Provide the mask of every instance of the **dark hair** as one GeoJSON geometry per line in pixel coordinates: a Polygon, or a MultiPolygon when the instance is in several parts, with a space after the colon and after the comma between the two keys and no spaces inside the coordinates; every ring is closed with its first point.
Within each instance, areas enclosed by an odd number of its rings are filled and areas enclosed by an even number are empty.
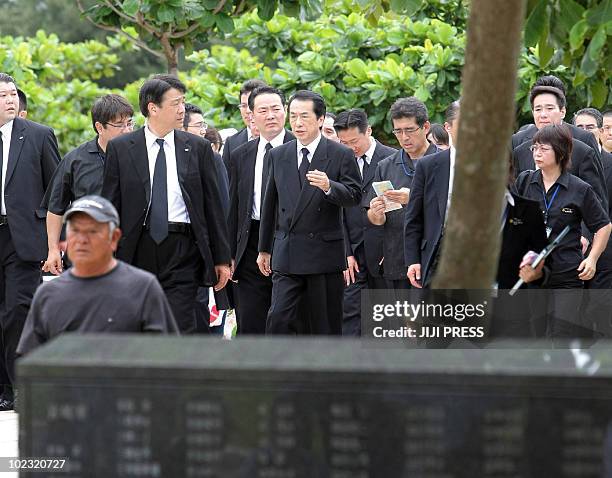
{"type": "Polygon", "coordinates": [[[428,121],[428,111],[426,105],[422,102],[413,96],[411,97],[400,98],[393,103],[390,109],[391,120],[395,120],[403,118],[414,118],[419,127],[423,127],[424,123],[428,121]]]}
{"type": "Polygon", "coordinates": [[[350,109],[352,110],[343,111],[338,114],[334,122],[334,128],[336,132],[343,131],[353,128],[358,128],[359,132],[363,134],[367,131],[369,125],[367,115],[364,110],[358,109],[350,109]]]}
{"type": "Polygon", "coordinates": [[[242,95],[250,93],[257,88],[267,86],[267,84],[261,80],[257,79],[249,79],[243,83],[240,89],[238,99],[241,100],[242,95]]]}
{"type": "Polygon", "coordinates": [[[164,94],[169,90],[173,88],[178,90],[182,93],[186,93],[186,87],[176,76],[165,74],[159,74],[152,77],[143,84],[139,93],[139,105],[141,113],[146,117],[148,117],[148,104],[153,103],[160,106],[164,94]]]}
{"type": "Polygon", "coordinates": [[[602,129],[603,123],[603,116],[601,112],[594,108],[585,108],[581,109],[575,113],[572,121],[575,126],[577,117],[577,116],[582,115],[586,115],[591,117],[596,120],[597,127],[602,129]]]}
{"type": "Polygon", "coordinates": [[[28,106],[27,97],[25,93],[20,89],[17,89],[18,96],[19,100],[19,110],[18,112],[26,111],[28,106]]]}
{"type": "Polygon", "coordinates": [[[192,113],[193,114],[198,114],[203,115],[203,111],[199,107],[195,105],[190,103],[186,103],[185,106],[185,113],[183,123],[183,128],[187,128],[191,118],[192,113]]]}
{"type": "Polygon", "coordinates": [[[217,129],[213,127],[209,127],[206,132],[205,137],[207,139],[212,143],[220,144],[219,145],[220,147],[223,143],[223,141],[221,136],[217,129]]]}
{"type": "Polygon", "coordinates": [[[560,165],[562,172],[565,172],[570,167],[573,145],[571,132],[567,126],[563,124],[558,125],[549,125],[544,127],[537,131],[532,140],[532,144],[546,144],[551,146],[555,153],[555,162],[560,165]]]}
{"type": "Polygon", "coordinates": [[[452,124],[454,120],[458,117],[460,109],[460,100],[455,100],[448,106],[445,112],[445,121],[450,124],[452,124]]]}
{"type": "Polygon", "coordinates": [[[448,133],[444,127],[444,126],[438,123],[432,123],[430,126],[430,133],[435,140],[436,143],[440,144],[449,145],[449,137],[448,133]]]}
{"type": "Polygon", "coordinates": [[[323,97],[319,94],[309,90],[300,90],[295,92],[288,102],[288,109],[294,100],[305,101],[312,101],[313,105],[313,110],[317,119],[324,117],[326,113],[326,105],[323,97]]]}
{"type": "Polygon", "coordinates": [[[553,87],[558,89],[562,92],[565,97],[566,91],[564,83],[557,77],[553,75],[545,75],[537,79],[533,86],[534,87],[544,86],[553,87]]]}
{"type": "Polygon", "coordinates": [[[107,94],[97,99],[92,106],[91,111],[91,116],[93,128],[97,135],[97,131],[95,125],[98,122],[104,125],[118,117],[133,116],[134,112],[133,108],[127,100],[121,96],[116,94],[107,94]]]}
{"type": "Polygon", "coordinates": [[[556,87],[550,86],[536,86],[531,89],[530,96],[530,104],[533,109],[533,104],[536,97],[542,94],[552,94],[557,99],[557,104],[560,109],[566,107],[566,100],[565,95],[562,90],[556,87]]]}
{"type": "Polygon", "coordinates": [[[603,112],[602,117],[605,118],[611,116],[612,116],[612,110],[607,110],[603,112]]]}
{"type": "Polygon", "coordinates": [[[257,96],[264,94],[275,94],[279,96],[281,100],[282,105],[285,106],[285,98],[284,93],[280,90],[276,88],[269,86],[265,85],[256,88],[252,90],[248,100],[248,105],[250,110],[253,111],[254,105],[254,101],[257,96]]]}
{"type": "Polygon", "coordinates": [[[17,85],[13,77],[5,73],[0,72],[0,82],[7,83],[13,83],[17,88],[17,85]]]}
{"type": "Polygon", "coordinates": [[[326,112],[325,116],[331,118],[333,120],[337,119],[336,118],[336,115],[334,113],[327,111],[326,112]]]}

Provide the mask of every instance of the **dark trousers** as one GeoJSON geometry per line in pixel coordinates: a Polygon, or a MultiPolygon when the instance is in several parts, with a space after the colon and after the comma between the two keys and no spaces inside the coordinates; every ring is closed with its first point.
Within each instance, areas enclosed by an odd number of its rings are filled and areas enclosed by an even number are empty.
{"type": "Polygon", "coordinates": [[[203,266],[201,256],[194,239],[189,232],[184,233],[170,232],[168,236],[161,244],[157,245],[150,236],[148,230],[143,230],[135,253],[133,265],[156,275],[164,291],[178,326],[182,334],[191,334],[197,331],[196,323],[197,291],[201,276],[203,266]]]}
{"type": "Polygon", "coordinates": [[[2,393],[5,398],[12,399],[12,387],[15,383],[15,353],[34,293],[41,281],[41,268],[39,262],[26,262],[21,260],[16,253],[8,225],[0,226],[0,325],[1,337],[0,360],[0,378],[3,388],[2,393]]]}
{"type": "Polygon", "coordinates": [[[354,255],[360,271],[356,273],[355,282],[349,285],[344,287],[343,306],[343,312],[342,335],[353,336],[361,336],[361,291],[365,289],[386,289],[388,286],[387,282],[383,277],[373,275],[368,269],[363,244],[355,250],[354,255]]]}
{"type": "Polygon", "coordinates": [[[247,246],[233,278],[238,281],[233,287],[238,299],[236,306],[238,325],[238,334],[264,334],[266,330],[266,322],[271,303],[272,291],[272,279],[261,274],[256,262],[258,254],[259,228],[259,221],[252,220],[247,246]]]}
{"type": "Polygon", "coordinates": [[[295,275],[273,272],[272,280],[273,284],[271,305],[268,315],[266,327],[266,334],[287,334],[308,332],[314,335],[342,335],[342,317],[343,277],[342,272],[336,272],[323,274],[295,275]],[[300,304],[303,304],[303,313],[300,313],[300,304]]]}

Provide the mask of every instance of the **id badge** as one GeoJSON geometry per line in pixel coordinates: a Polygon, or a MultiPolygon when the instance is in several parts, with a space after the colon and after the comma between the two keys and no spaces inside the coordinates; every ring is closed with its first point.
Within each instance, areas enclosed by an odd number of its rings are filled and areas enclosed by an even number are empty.
{"type": "Polygon", "coordinates": [[[552,231],[552,228],[547,226],[546,229],[546,234],[547,238],[551,238],[550,237],[552,231]]]}

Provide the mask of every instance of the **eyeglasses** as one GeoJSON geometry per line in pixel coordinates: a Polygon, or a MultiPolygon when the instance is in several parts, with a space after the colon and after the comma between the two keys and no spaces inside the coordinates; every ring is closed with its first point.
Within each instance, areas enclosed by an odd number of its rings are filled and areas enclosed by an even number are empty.
{"type": "Polygon", "coordinates": [[[203,122],[199,122],[195,123],[189,124],[186,126],[189,128],[196,128],[202,130],[207,130],[208,126],[207,123],[203,122]]]}
{"type": "Polygon", "coordinates": [[[422,129],[422,127],[417,127],[415,128],[397,128],[392,130],[393,134],[397,136],[410,136],[418,131],[422,129]]]}
{"type": "Polygon", "coordinates": [[[120,129],[132,129],[134,126],[134,119],[130,119],[126,121],[127,122],[117,124],[108,122],[104,124],[120,129]]]}
{"type": "Polygon", "coordinates": [[[533,152],[535,152],[539,150],[542,153],[546,153],[551,151],[552,149],[552,147],[551,146],[539,145],[531,145],[529,149],[533,152]]]}
{"type": "Polygon", "coordinates": [[[577,127],[581,128],[581,129],[589,131],[593,131],[593,130],[597,129],[597,125],[589,124],[587,125],[577,125],[577,127]]]}

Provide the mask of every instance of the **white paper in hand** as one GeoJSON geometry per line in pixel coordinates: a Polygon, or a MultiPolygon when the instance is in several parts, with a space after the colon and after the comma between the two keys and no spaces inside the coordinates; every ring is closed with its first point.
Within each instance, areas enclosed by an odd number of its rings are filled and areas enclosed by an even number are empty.
{"type": "Polygon", "coordinates": [[[384,192],[390,190],[395,190],[390,180],[385,180],[387,181],[373,182],[372,186],[378,198],[382,196],[385,203],[385,213],[396,210],[401,209],[402,205],[398,202],[392,201],[384,197],[384,192]]]}

